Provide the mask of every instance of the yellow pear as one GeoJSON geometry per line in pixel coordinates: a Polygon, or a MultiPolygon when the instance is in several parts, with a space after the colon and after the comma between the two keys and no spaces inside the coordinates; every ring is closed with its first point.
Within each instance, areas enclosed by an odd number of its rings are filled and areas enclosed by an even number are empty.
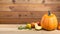
{"type": "Polygon", "coordinates": [[[31,24],[27,24],[26,26],[27,28],[31,28],[31,24]]]}

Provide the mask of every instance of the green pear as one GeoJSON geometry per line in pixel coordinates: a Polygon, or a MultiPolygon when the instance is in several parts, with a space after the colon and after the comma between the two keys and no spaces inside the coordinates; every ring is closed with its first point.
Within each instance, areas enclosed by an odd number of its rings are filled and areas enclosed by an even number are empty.
{"type": "Polygon", "coordinates": [[[35,29],[37,30],[41,30],[42,28],[40,25],[39,27],[37,23],[35,23],[35,29]]]}

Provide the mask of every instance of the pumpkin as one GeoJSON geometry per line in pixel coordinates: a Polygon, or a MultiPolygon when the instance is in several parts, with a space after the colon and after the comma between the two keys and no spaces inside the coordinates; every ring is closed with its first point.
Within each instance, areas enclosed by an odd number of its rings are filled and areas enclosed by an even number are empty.
{"type": "Polygon", "coordinates": [[[60,21],[58,24],[57,30],[60,30],[60,21]]]}
{"type": "Polygon", "coordinates": [[[56,18],[55,14],[50,13],[50,12],[49,10],[47,15],[46,13],[42,18],[41,21],[41,25],[43,29],[48,30],[52,30],[56,29],[58,24],[57,17],[56,18]]]}

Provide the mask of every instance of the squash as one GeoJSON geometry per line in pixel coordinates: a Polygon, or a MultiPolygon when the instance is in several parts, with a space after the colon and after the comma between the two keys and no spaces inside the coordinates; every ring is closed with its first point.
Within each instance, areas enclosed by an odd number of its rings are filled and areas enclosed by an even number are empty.
{"type": "Polygon", "coordinates": [[[41,21],[41,25],[43,29],[48,30],[52,30],[56,29],[58,24],[57,17],[56,18],[55,14],[50,13],[50,12],[49,10],[47,15],[46,13],[42,18],[41,21]]]}
{"type": "Polygon", "coordinates": [[[35,24],[35,29],[37,30],[41,30],[43,28],[36,23],[35,24]]]}
{"type": "Polygon", "coordinates": [[[58,24],[57,30],[60,30],[60,21],[58,24]]]}

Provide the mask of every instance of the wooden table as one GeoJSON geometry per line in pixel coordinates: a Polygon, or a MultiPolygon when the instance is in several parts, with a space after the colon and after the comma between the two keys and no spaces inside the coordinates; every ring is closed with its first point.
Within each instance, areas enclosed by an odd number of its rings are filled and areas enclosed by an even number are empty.
{"type": "Polygon", "coordinates": [[[22,25],[23,26],[25,25],[19,24],[0,24],[0,34],[60,34],[60,31],[58,30],[51,31],[47,31],[43,30],[37,31],[35,29],[29,30],[18,30],[18,26],[22,25]]]}

